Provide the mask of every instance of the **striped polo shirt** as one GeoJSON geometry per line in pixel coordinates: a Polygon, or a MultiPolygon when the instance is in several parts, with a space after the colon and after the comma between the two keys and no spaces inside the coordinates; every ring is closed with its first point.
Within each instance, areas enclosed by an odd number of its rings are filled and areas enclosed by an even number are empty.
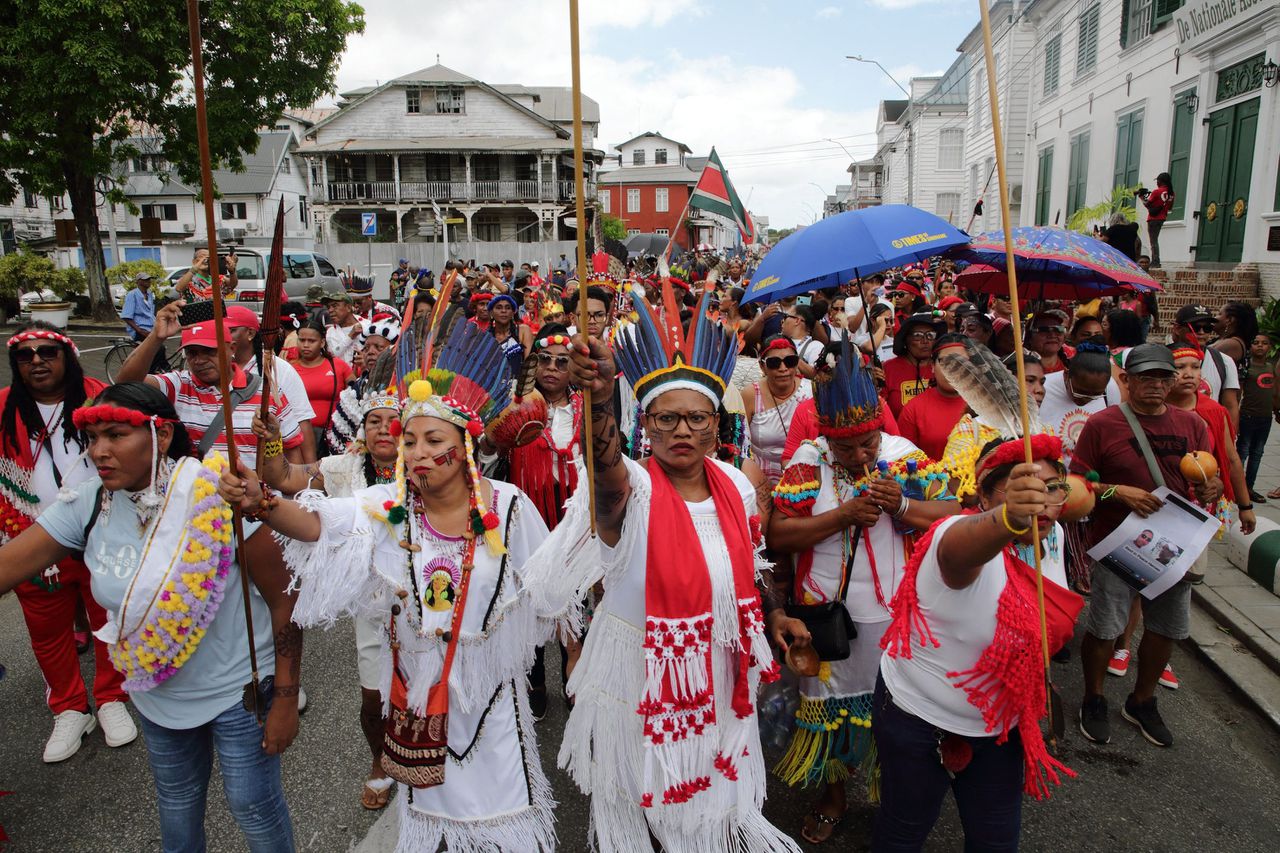
{"type": "MultiPolygon", "coordinates": [[[[156,375],[160,389],[174,405],[178,417],[186,427],[194,450],[198,446],[217,413],[223,408],[218,387],[200,385],[187,370],[156,375]]],[[[252,419],[261,406],[262,396],[259,390],[233,410],[233,428],[240,457],[250,468],[256,464],[257,438],[252,429],[252,419]]],[[[299,420],[291,408],[286,397],[273,395],[270,409],[280,423],[284,448],[289,449],[302,445],[303,439],[298,427],[299,420]]],[[[248,380],[239,365],[233,365],[232,388],[243,388],[248,380]]],[[[219,451],[225,455],[227,450],[225,429],[209,449],[219,451]]]]}

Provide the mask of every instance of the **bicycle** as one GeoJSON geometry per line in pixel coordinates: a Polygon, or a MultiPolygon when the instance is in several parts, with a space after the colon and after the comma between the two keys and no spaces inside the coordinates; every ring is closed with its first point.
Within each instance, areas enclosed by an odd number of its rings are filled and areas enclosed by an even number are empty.
{"type": "MultiPolygon", "coordinates": [[[[127,337],[111,339],[111,348],[104,357],[104,364],[108,382],[114,383],[116,374],[140,343],[127,337]]],[[[180,349],[169,355],[166,347],[163,357],[163,361],[169,371],[177,371],[182,369],[186,366],[180,349]]],[[[148,373],[157,372],[149,369],[148,373]]]]}

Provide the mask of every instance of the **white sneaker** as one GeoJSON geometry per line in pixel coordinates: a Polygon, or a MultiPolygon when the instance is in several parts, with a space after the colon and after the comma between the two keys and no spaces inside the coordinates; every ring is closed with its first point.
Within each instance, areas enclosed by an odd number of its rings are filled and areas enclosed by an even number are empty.
{"type": "Polygon", "coordinates": [[[137,729],[126,707],[125,703],[117,701],[103,704],[98,708],[97,719],[102,728],[106,744],[110,747],[118,747],[126,745],[134,741],[138,735],[137,729]]]}
{"type": "Polygon", "coordinates": [[[56,715],[53,731],[46,744],[43,756],[44,763],[57,763],[70,758],[79,750],[84,735],[93,731],[98,723],[91,714],[69,710],[56,715]]]}
{"type": "Polygon", "coordinates": [[[298,700],[298,713],[301,714],[307,709],[307,697],[304,689],[300,685],[299,689],[298,700]]]}

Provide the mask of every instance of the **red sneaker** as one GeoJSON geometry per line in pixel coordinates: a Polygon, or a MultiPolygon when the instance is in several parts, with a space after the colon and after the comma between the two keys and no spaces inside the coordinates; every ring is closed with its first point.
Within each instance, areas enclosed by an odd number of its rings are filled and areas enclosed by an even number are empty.
{"type": "Polygon", "coordinates": [[[1111,675],[1119,677],[1124,677],[1127,673],[1130,661],[1130,652],[1126,649],[1114,651],[1107,668],[1107,672],[1111,675]]]}
{"type": "Polygon", "coordinates": [[[1179,688],[1179,682],[1170,665],[1166,665],[1158,680],[1159,685],[1175,690],[1179,688]]]}

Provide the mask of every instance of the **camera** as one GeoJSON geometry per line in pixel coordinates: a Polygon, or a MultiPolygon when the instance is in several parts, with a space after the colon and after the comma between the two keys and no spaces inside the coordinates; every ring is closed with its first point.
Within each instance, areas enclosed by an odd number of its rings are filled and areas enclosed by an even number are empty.
{"type": "Polygon", "coordinates": [[[1135,191],[1135,195],[1145,199],[1149,196],[1150,190],[1146,188],[1140,188],[1135,191]]]}

